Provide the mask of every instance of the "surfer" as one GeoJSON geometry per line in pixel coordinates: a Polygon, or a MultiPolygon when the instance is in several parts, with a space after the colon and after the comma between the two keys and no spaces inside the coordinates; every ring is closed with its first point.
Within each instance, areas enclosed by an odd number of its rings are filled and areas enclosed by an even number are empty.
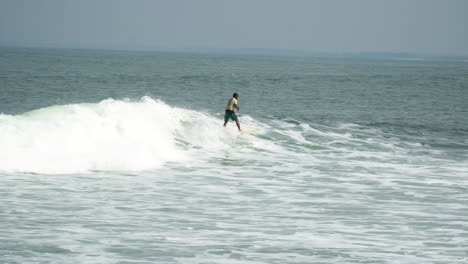
{"type": "Polygon", "coordinates": [[[240,108],[238,105],[238,100],[239,96],[238,93],[234,93],[232,98],[228,101],[227,106],[225,112],[224,120],[225,120],[224,124],[225,128],[228,122],[230,118],[231,119],[234,121],[235,121],[239,131],[241,131],[240,124],[240,123],[237,116],[234,111],[234,109],[240,110],[240,108]]]}

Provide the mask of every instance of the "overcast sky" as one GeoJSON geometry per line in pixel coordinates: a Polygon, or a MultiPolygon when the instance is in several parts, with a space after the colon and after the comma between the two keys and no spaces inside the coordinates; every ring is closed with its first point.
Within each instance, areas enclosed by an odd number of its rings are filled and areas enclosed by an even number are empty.
{"type": "Polygon", "coordinates": [[[468,0],[264,0],[125,0],[0,0],[0,45],[10,45],[64,47],[87,47],[139,49],[168,48],[246,48],[289,49],[322,52],[403,52],[457,55],[468,55],[468,0]]]}

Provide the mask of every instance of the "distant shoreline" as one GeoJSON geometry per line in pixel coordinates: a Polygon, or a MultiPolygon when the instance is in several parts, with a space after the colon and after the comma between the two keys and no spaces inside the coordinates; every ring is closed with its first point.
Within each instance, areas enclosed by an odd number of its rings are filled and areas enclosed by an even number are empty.
{"type": "Polygon", "coordinates": [[[174,53],[210,54],[219,55],[241,55],[264,56],[277,56],[300,57],[344,58],[378,59],[402,61],[440,61],[463,62],[468,62],[468,55],[429,54],[404,52],[330,52],[310,51],[283,49],[240,48],[157,48],[159,47],[151,48],[150,47],[144,48],[115,47],[109,46],[105,47],[97,46],[69,46],[25,45],[4,44],[0,43],[0,49],[22,49],[55,50],[77,50],[125,52],[151,52],[174,53]]]}

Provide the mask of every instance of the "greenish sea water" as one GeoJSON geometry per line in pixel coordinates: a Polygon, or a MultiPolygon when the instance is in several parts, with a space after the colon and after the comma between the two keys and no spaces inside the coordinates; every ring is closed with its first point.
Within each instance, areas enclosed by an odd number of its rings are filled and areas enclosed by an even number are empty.
{"type": "Polygon", "coordinates": [[[332,58],[85,50],[0,48],[0,234],[0,263],[466,263],[468,258],[468,63],[461,62],[388,59],[332,58]],[[242,129],[261,128],[257,133],[239,135],[233,122],[222,127],[225,104],[235,91],[239,93],[240,116],[242,129]]]}

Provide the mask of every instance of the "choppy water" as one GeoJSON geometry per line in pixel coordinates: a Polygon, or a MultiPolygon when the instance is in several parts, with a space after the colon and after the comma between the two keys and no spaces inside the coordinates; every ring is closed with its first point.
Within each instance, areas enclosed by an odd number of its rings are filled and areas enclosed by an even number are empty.
{"type": "Polygon", "coordinates": [[[5,263],[467,263],[468,256],[468,63],[445,62],[249,56],[98,51],[0,49],[0,140],[0,262],[5,263]],[[226,129],[222,127],[223,108],[233,92],[240,92],[240,118],[243,129],[260,128],[260,132],[239,136],[232,121],[226,129]]]}

